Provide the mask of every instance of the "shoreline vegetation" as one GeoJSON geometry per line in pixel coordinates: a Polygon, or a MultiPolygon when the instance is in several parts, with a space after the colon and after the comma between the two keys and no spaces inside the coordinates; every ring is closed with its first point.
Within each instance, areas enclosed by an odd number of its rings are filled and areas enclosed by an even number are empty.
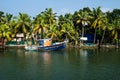
{"type": "Polygon", "coordinates": [[[63,15],[58,15],[51,9],[53,8],[46,8],[45,11],[38,13],[38,15],[34,17],[29,16],[27,13],[19,13],[18,17],[8,13],[4,13],[3,11],[0,11],[0,48],[5,48],[5,46],[8,47],[10,46],[9,44],[12,43],[16,45],[11,45],[12,46],[16,46],[21,47],[19,46],[24,46],[24,41],[33,41],[35,45],[37,44],[37,40],[40,39],[42,39],[51,38],[53,42],[60,42],[66,40],[68,40],[69,41],[67,47],[72,48],[70,47],[79,48],[119,48],[120,44],[120,9],[113,9],[113,11],[109,11],[105,12],[102,11],[100,6],[99,6],[96,8],[91,9],[88,7],[84,7],[84,8],[74,12],[73,14],[69,13],[67,13],[63,15]]]}
{"type": "MultiPolygon", "coordinates": [[[[115,48],[118,49],[119,47],[119,46],[108,44],[104,45],[100,45],[100,48],[97,44],[91,45],[80,45],[82,46],[78,45],[73,45],[67,44],[67,48],[71,48],[82,49],[96,49],[109,48],[107,49],[111,48],[115,48]]],[[[6,46],[2,48],[24,48],[26,46],[24,45],[4,45],[6,46]]],[[[0,46],[0,48],[1,48],[1,47],[0,46]]]]}

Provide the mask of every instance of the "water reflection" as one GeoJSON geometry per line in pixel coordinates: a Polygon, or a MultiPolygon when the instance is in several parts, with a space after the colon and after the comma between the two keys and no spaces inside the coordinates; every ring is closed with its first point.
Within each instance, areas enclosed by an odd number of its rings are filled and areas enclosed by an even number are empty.
{"type": "Polygon", "coordinates": [[[87,59],[88,53],[88,51],[86,50],[80,49],[80,56],[83,58],[87,59]]]}
{"type": "Polygon", "coordinates": [[[120,50],[111,49],[107,50],[94,50],[76,49],[70,49],[72,48],[60,51],[52,51],[48,52],[36,51],[26,51],[22,49],[11,49],[7,51],[3,52],[0,52],[0,80],[80,80],[78,79],[85,80],[111,80],[109,79],[118,80],[120,79],[119,73],[120,75],[120,53],[119,55],[120,50]],[[12,79],[9,79],[10,78],[12,79]]]}
{"type": "Polygon", "coordinates": [[[47,52],[44,52],[43,54],[43,58],[44,64],[50,64],[51,62],[51,54],[47,52]]]}
{"type": "Polygon", "coordinates": [[[83,63],[85,67],[88,63],[88,51],[86,50],[80,49],[80,60],[85,63],[83,63]]]}

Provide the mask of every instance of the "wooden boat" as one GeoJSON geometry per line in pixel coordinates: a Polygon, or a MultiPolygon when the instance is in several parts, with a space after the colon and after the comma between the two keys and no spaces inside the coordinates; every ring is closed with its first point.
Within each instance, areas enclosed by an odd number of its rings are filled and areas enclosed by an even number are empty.
{"type": "Polygon", "coordinates": [[[38,41],[40,45],[38,46],[38,50],[41,50],[45,51],[48,50],[46,51],[55,50],[60,50],[66,48],[66,42],[60,42],[52,43],[52,40],[50,39],[42,39],[38,40],[38,41]]]}

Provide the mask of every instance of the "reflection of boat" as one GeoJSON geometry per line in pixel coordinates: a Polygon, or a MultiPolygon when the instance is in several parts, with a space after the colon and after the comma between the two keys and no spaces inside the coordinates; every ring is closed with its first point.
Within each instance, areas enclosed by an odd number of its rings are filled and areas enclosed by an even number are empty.
{"type": "Polygon", "coordinates": [[[52,40],[50,39],[41,39],[37,41],[39,42],[40,45],[39,47],[38,45],[38,50],[44,50],[42,51],[49,50],[60,50],[66,48],[66,42],[60,42],[52,43],[52,40]]]}
{"type": "Polygon", "coordinates": [[[33,51],[38,49],[38,47],[36,46],[25,46],[25,50],[29,51],[33,51]]]}

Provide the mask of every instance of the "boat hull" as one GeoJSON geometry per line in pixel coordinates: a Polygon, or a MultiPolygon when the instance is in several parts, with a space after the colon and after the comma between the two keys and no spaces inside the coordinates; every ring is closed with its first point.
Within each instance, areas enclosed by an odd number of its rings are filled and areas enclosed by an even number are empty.
{"type": "Polygon", "coordinates": [[[38,50],[42,50],[45,51],[48,50],[46,51],[55,50],[60,50],[66,48],[66,44],[64,43],[59,43],[61,44],[56,44],[49,46],[38,46],[38,50]]]}

